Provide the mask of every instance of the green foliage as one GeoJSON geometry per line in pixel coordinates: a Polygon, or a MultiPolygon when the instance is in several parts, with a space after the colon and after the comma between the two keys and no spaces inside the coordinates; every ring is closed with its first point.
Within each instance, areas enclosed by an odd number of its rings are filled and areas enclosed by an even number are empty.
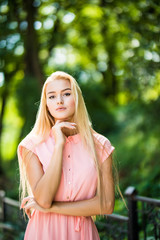
{"type": "Polygon", "coordinates": [[[102,88],[102,85],[90,81],[90,83],[84,84],[81,87],[83,93],[87,108],[93,124],[94,129],[98,132],[101,133],[109,133],[110,130],[114,128],[114,124],[115,120],[110,110],[107,106],[107,101],[104,101],[104,85],[102,88]]]}
{"type": "Polygon", "coordinates": [[[117,129],[112,135],[113,142],[114,142],[117,149],[116,156],[118,162],[119,162],[120,177],[120,181],[123,191],[129,185],[135,186],[140,194],[143,195],[158,198],[159,196],[160,185],[158,180],[160,175],[159,171],[157,167],[158,162],[158,158],[160,154],[159,146],[160,142],[158,135],[160,130],[159,120],[158,116],[160,105],[160,100],[158,100],[149,104],[145,104],[142,102],[134,102],[122,107],[115,110],[115,114],[117,115],[117,129]]]}
{"type": "Polygon", "coordinates": [[[26,136],[32,128],[36,118],[36,112],[37,114],[40,98],[40,87],[37,83],[37,82],[34,78],[30,76],[26,76],[17,86],[16,89],[15,96],[17,103],[17,107],[19,111],[20,116],[24,119],[24,126],[23,133],[22,137],[26,136]]]}

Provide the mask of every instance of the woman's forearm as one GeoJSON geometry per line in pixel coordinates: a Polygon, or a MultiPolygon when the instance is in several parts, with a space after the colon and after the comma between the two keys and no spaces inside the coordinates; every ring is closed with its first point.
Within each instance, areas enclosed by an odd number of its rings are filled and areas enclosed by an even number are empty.
{"type": "Polygon", "coordinates": [[[54,202],[50,209],[49,208],[48,212],[52,212],[65,215],[78,216],[90,216],[102,214],[111,214],[113,211],[114,206],[114,202],[112,202],[108,200],[108,202],[106,202],[106,207],[100,210],[100,201],[98,195],[95,196],[95,197],[91,199],[78,201],[72,202],[54,202]]]}
{"type": "Polygon", "coordinates": [[[45,208],[49,208],[51,205],[56,193],[59,186],[60,181],[61,177],[62,166],[63,146],[62,144],[59,144],[55,145],[53,154],[47,169],[44,174],[40,179],[37,184],[33,192],[35,198],[38,204],[45,208]]]}

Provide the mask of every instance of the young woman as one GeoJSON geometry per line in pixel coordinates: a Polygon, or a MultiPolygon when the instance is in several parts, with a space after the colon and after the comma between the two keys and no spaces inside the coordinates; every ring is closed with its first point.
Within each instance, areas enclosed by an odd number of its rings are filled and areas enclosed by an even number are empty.
{"type": "Polygon", "coordinates": [[[112,153],[114,148],[108,139],[94,131],[91,125],[82,95],[81,91],[75,79],[67,73],[58,71],[49,76],[43,86],[40,104],[35,124],[32,130],[18,145],[18,154],[20,173],[20,184],[22,204],[21,207],[24,208],[29,220],[25,234],[25,240],[54,240],[99,240],[98,232],[91,216],[102,214],[112,214],[114,207],[114,184],[112,172],[112,153]],[[29,197],[24,196],[29,195],[29,197]]]}

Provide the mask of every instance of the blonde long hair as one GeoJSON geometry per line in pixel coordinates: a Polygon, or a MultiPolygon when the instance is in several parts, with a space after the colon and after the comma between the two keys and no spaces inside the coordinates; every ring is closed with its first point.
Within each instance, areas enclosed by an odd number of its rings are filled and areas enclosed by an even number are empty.
{"type": "MultiPolygon", "coordinates": [[[[74,78],[70,75],[66,73],[61,71],[57,71],[50,75],[46,80],[43,86],[42,90],[40,103],[35,123],[33,128],[27,136],[34,136],[37,141],[35,140],[34,144],[36,145],[45,140],[49,135],[51,129],[54,124],[54,119],[49,112],[47,108],[46,99],[46,88],[47,84],[55,80],[62,79],[69,80],[71,85],[71,89],[74,97],[75,103],[75,113],[73,117],[73,121],[77,124],[78,128],[82,141],[92,155],[94,160],[97,172],[98,180],[97,192],[100,197],[100,202],[101,210],[105,203],[105,198],[103,195],[102,179],[101,175],[101,170],[98,158],[96,152],[95,148],[95,144],[102,144],[95,140],[93,135],[94,131],[85,105],[81,90],[78,84],[74,78]]],[[[28,194],[32,194],[31,189],[27,180],[26,174],[25,167],[22,160],[18,154],[19,158],[20,174],[20,196],[21,200],[28,194]]],[[[32,154],[30,150],[25,154],[30,154],[30,158],[32,154]]]]}

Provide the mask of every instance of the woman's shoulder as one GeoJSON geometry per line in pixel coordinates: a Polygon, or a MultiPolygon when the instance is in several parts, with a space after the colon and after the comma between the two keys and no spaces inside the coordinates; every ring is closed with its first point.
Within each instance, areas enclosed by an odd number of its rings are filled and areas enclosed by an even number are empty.
{"type": "Polygon", "coordinates": [[[50,132],[47,132],[44,136],[36,134],[35,133],[31,131],[31,132],[22,139],[18,146],[24,146],[30,149],[40,149],[44,147],[44,145],[50,145],[51,142],[55,143],[54,142],[54,141],[53,137],[52,137],[50,132]]]}
{"type": "Polygon", "coordinates": [[[103,147],[105,145],[110,143],[109,139],[103,135],[99,133],[95,132],[93,134],[95,142],[98,143],[103,147]]]}
{"type": "Polygon", "coordinates": [[[113,146],[112,145],[109,139],[103,135],[96,132],[93,133],[94,137],[96,146],[96,150],[100,159],[101,163],[102,163],[108,158],[110,154],[114,151],[115,147],[113,146]]]}
{"type": "Polygon", "coordinates": [[[24,147],[34,152],[35,148],[40,142],[40,138],[36,135],[32,133],[27,134],[21,141],[20,141],[18,145],[18,150],[19,148],[21,152],[22,147],[24,147]]]}
{"type": "Polygon", "coordinates": [[[19,145],[24,144],[34,144],[38,143],[38,136],[37,136],[33,134],[30,133],[28,134],[20,141],[19,145]]]}

